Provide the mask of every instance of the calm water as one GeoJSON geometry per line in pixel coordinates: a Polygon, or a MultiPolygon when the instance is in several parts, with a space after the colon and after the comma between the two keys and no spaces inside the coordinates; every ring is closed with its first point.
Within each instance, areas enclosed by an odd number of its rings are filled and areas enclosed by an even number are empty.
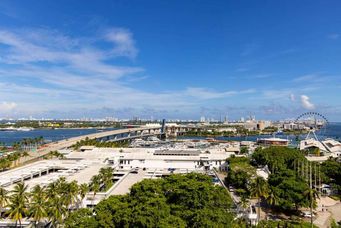
{"type": "MultiPolygon", "coordinates": [[[[63,139],[83,135],[94,133],[98,132],[98,129],[54,129],[56,130],[48,129],[41,129],[35,130],[25,132],[21,131],[0,131],[0,142],[7,144],[5,145],[10,145],[15,142],[19,141],[25,138],[33,138],[43,136],[45,140],[57,141],[63,139]]],[[[326,129],[325,131],[316,133],[319,138],[327,138],[327,137],[336,139],[341,141],[341,123],[331,123],[326,129]]],[[[244,141],[242,140],[256,141],[260,137],[272,137],[272,135],[266,135],[262,136],[258,136],[236,137],[216,137],[216,139],[223,140],[244,141]]],[[[295,144],[297,137],[294,135],[276,135],[276,137],[290,139],[294,145],[295,144]]],[[[198,139],[203,139],[207,137],[181,137],[179,138],[198,139]]],[[[306,135],[300,135],[299,138],[301,139],[305,138],[306,135]]],[[[111,130],[114,128],[106,129],[107,130],[111,130]]]]}
{"type": "MultiPolygon", "coordinates": [[[[77,136],[89,134],[98,132],[98,129],[45,129],[37,129],[39,130],[26,131],[28,132],[20,131],[0,131],[0,142],[4,143],[7,145],[11,145],[12,143],[20,141],[25,138],[33,138],[42,136],[45,140],[52,141],[56,141],[77,136]]],[[[111,129],[104,129],[107,130],[113,130],[113,128],[109,128],[111,129]]]]}
{"type": "MultiPolygon", "coordinates": [[[[328,127],[318,132],[316,132],[317,137],[320,139],[327,138],[333,138],[339,140],[341,140],[341,123],[330,123],[328,127]]],[[[256,135],[258,136],[245,136],[239,137],[235,136],[229,137],[215,137],[215,139],[220,140],[242,141],[256,141],[258,137],[259,138],[266,138],[273,137],[273,135],[260,135],[262,136],[256,135]]],[[[288,139],[290,140],[292,144],[296,144],[297,143],[297,139],[304,139],[306,136],[306,134],[298,135],[300,136],[293,135],[277,134],[276,137],[288,139]]],[[[188,136],[190,137],[185,136],[179,138],[184,139],[204,139],[208,137],[204,137],[188,136]]]]}

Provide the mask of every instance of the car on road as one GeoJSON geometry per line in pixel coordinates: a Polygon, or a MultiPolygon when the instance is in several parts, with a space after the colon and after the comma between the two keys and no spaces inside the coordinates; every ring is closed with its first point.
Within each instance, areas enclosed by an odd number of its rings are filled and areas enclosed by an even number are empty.
{"type": "Polygon", "coordinates": [[[134,168],[129,172],[131,173],[138,174],[139,168],[137,167],[135,168],[134,168]]]}
{"type": "Polygon", "coordinates": [[[315,217],[314,213],[310,214],[312,213],[309,211],[302,211],[301,214],[303,217],[308,218],[315,217]]]}

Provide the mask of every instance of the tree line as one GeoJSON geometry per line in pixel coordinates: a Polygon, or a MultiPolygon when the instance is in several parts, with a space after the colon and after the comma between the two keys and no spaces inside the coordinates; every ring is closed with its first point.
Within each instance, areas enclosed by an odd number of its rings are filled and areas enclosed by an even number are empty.
{"type": "Polygon", "coordinates": [[[20,162],[20,159],[23,158],[28,157],[29,155],[27,151],[22,151],[24,152],[12,152],[11,154],[7,154],[1,157],[0,158],[0,171],[4,171],[9,169],[9,168],[17,166],[20,162]]]}
{"type": "Polygon", "coordinates": [[[65,222],[65,227],[231,227],[234,216],[231,210],[232,202],[226,190],[219,186],[215,186],[209,176],[195,173],[184,175],[171,175],[163,179],[146,179],[132,186],[130,193],[122,196],[112,196],[96,205],[93,211],[86,209],[77,210],[69,215],[65,222]]]}
{"type": "MultiPolygon", "coordinates": [[[[302,162],[306,160],[303,154],[296,149],[284,147],[270,147],[265,149],[259,148],[252,154],[251,158],[232,158],[228,159],[229,165],[229,170],[225,181],[236,188],[236,193],[240,195],[242,206],[247,207],[250,198],[254,197],[258,199],[258,204],[259,206],[261,201],[267,204],[267,206],[275,210],[281,211],[287,214],[298,215],[299,208],[304,207],[309,207],[312,209],[316,204],[317,193],[315,189],[310,188],[309,184],[305,178],[300,175],[295,168],[295,162],[302,161],[302,162]],[[259,166],[268,166],[271,173],[267,180],[254,174],[252,167],[256,168],[259,166]],[[247,169],[244,167],[250,167],[247,169]]],[[[260,207],[257,208],[259,211],[260,207]]]]}
{"type": "MultiPolygon", "coordinates": [[[[250,227],[245,220],[236,218],[231,198],[226,190],[220,186],[214,185],[211,178],[207,175],[194,173],[184,175],[180,174],[174,174],[162,179],[146,179],[132,186],[130,193],[119,196],[112,196],[96,205],[94,209],[83,208],[70,213],[64,222],[65,227],[81,227],[85,228],[110,227],[142,227],[140,228],[155,227],[169,228],[178,227],[218,227],[245,228],[250,227]]],[[[292,221],[262,221],[255,227],[259,228],[268,227],[275,228],[280,227],[307,228],[312,226],[304,222],[292,221]]]]}
{"type": "Polygon", "coordinates": [[[79,150],[82,146],[94,146],[100,148],[100,147],[113,148],[126,147],[130,144],[126,141],[111,142],[107,141],[98,141],[98,139],[94,138],[95,139],[90,139],[87,137],[83,140],[78,141],[71,147],[75,150],[79,150]]]}
{"type": "Polygon", "coordinates": [[[4,143],[0,143],[0,149],[1,153],[0,160],[0,171],[3,171],[16,166],[20,163],[20,159],[24,158],[29,156],[28,152],[29,148],[35,147],[35,148],[44,143],[44,141],[43,137],[37,137],[35,138],[26,138],[18,142],[14,142],[11,147],[6,146],[4,143]]]}

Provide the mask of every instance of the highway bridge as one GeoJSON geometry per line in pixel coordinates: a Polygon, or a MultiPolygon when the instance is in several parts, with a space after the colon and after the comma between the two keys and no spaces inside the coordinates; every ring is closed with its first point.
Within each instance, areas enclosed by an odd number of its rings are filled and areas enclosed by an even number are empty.
{"type": "Polygon", "coordinates": [[[81,140],[90,139],[96,139],[100,141],[110,141],[115,142],[125,140],[131,140],[137,138],[142,138],[152,136],[170,136],[175,137],[181,135],[190,130],[201,130],[201,128],[197,127],[182,125],[173,125],[167,126],[166,124],[163,130],[162,125],[156,125],[154,126],[142,126],[134,128],[129,128],[113,130],[95,133],[70,138],[46,144],[41,148],[34,152],[29,152],[30,157],[29,157],[24,161],[32,160],[43,156],[49,153],[49,152],[68,148],[76,143],[81,140]]]}
{"type": "Polygon", "coordinates": [[[41,157],[49,153],[49,152],[69,148],[77,142],[81,140],[85,140],[86,138],[91,139],[96,139],[102,141],[116,141],[127,140],[137,138],[152,136],[160,136],[164,134],[160,126],[156,126],[154,127],[144,127],[132,128],[112,130],[74,137],[46,144],[41,148],[34,152],[29,152],[30,156],[28,160],[30,160],[41,157]]]}

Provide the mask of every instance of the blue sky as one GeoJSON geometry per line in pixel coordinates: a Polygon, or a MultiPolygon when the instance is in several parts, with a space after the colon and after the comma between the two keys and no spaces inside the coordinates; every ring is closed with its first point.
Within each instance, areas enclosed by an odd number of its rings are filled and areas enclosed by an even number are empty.
{"type": "Polygon", "coordinates": [[[123,118],[138,116],[145,118],[167,118],[198,119],[202,116],[213,118],[228,115],[230,119],[253,115],[260,119],[294,118],[300,113],[311,110],[322,113],[332,121],[341,121],[341,1],[333,1],[171,1],[122,1],[12,1],[1,0],[0,5],[0,117],[25,117],[29,116],[58,118],[97,117],[113,116],[123,118]]]}

